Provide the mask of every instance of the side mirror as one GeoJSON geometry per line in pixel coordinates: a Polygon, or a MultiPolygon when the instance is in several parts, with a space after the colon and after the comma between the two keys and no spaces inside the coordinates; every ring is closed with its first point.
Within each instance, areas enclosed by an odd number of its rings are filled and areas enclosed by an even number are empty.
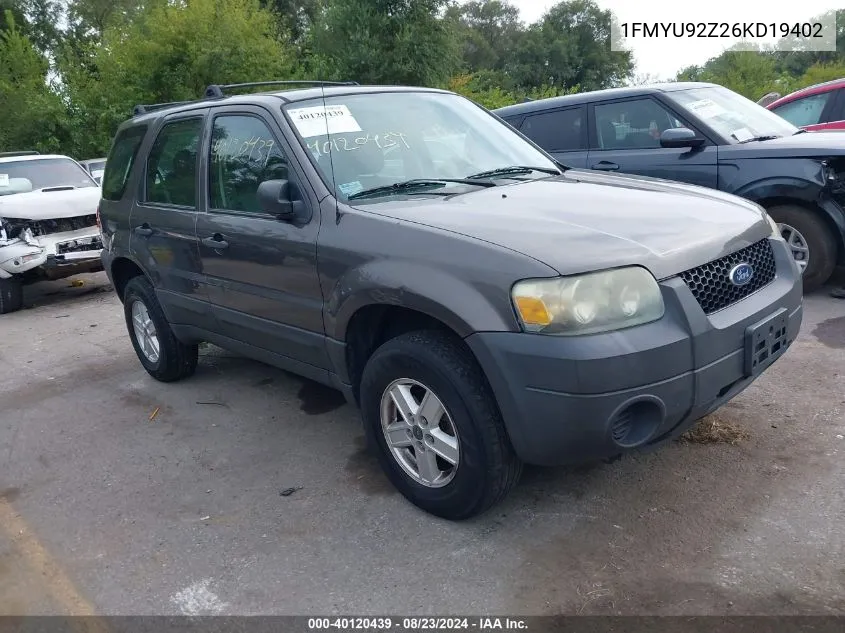
{"type": "Polygon", "coordinates": [[[705,140],[697,136],[695,132],[687,128],[671,128],[662,132],[660,139],[660,146],[666,148],[681,148],[685,147],[694,148],[698,147],[704,144],[705,140]]]}
{"type": "Polygon", "coordinates": [[[259,205],[263,211],[283,221],[307,220],[307,205],[301,200],[296,186],[288,180],[269,180],[260,184],[257,191],[259,205]]]}

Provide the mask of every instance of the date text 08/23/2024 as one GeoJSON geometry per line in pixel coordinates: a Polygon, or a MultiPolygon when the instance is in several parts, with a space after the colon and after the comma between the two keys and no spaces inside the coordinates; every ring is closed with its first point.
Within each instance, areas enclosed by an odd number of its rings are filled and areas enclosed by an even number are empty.
{"type": "Polygon", "coordinates": [[[459,630],[491,631],[502,630],[527,630],[528,626],[525,620],[521,618],[499,617],[480,617],[342,617],[308,618],[307,631],[436,631],[459,630]]]}

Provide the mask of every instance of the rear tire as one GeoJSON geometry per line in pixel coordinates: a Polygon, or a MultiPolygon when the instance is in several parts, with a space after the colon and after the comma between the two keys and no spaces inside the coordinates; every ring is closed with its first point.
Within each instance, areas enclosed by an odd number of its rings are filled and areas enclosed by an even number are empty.
{"type": "MultiPolygon", "coordinates": [[[[462,520],[481,514],[502,500],[517,482],[522,471],[522,463],[514,453],[494,397],[480,368],[470,352],[448,334],[432,330],[406,333],[388,341],[377,349],[364,368],[360,389],[361,411],[370,446],[375,447],[382,468],[395,487],[411,502],[427,512],[451,520],[462,520]],[[444,465],[451,475],[441,478],[437,485],[423,483],[409,473],[407,463],[419,463],[417,446],[425,452],[422,442],[434,442],[429,432],[437,438],[444,437],[434,421],[429,422],[420,414],[422,429],[405,428],[409,440],[407,449],[398,449],[402,455],[414,455],[404,465],[396,453],[396,441],[389,447],[383,423],[383,401],[390,407],[389,389],[396,386],[400,380],[424,387],[442,403],[445,414],[440,420],[443,425],[454,432],[457,458],[454,468],[438,457],[435,463],[444,465]]],[[[417,465],[420,476],[424,470],[417,465]]]]}
{"type": "Polygon", "coordinates": [[[20,310],[23,305],[23,285],[17,278],[13,277],[6,279],[0,279],[0,314],[8,314],[20,310]]]}
{"type": "Polygon", "coordinates": [[[142,365],[151,376],[162,382],[173,382],[189,377],[195,372],[198,360],[198,345],[188,345],[181,342],[176,338],[157,298],[153,286],[146,277],[138,276],[133,278],[127,283],[124,293],[124,310],[127,327],[133,346],[142,365]]]}
{"type": "MultiPolygon", "coordinates": [[[[796,230],[807,244],[809,259],[802,276],[804,293],[813,292],[826,283],[833,273],[837,257],[837,246],[835,237],[822,217],[817,213],[803,207],[795,205],[772,206],[768,211],[769,215],[779,224],[786,225],[796,230]]],[[[787,240],[791,233],[785,227],[782,233],[787,240]]]]}

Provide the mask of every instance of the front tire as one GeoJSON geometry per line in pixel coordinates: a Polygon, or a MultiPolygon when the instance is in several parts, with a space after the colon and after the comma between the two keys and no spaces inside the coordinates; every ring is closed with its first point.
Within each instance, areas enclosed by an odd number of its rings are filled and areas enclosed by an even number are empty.
{"type": "Polygon", "coordinates": [[[19,279],[13,277],[0,280],[0,314],[8,314],[20,310],[23,305],[23,286],[19,279]]]}
{"type": "Polygon", "coordinates": [[[781,228],[781,233],[802,272],[803,289],[806,294],[816,290],[826,283],[832,274],[835,267],[837,255],[837,245],[833,234],[822,217],[817,213],[796,205],[774,206],[768,210],[769,214],[781,228]]]}
{"type": "Polygon", "coordinates": [[[360,392],[361,412],[370,445],[375,447],[382,468],[395,487],[410,501],[427,512],[450,520],[463,520],[482,513],[503,499],[519,479],[523,467],[513,450],[493,395],[480,368],[468,350],[447,334],[436,331],[418,331],[401,335],[382,344],[369,360],[363,372],[360,392]]]}
{"type": "Polygon", "coordinates": [[[198,360],[198,345],[188,345],[181,342],[176,338],[157,298],[153,287],[147,278],[139,276],[129,280],[124,293],[124,306],[125,318],[131,341],[141,364],[152,377],[162,382],[173,382],[189,377],[195,372],[198,360]]]}

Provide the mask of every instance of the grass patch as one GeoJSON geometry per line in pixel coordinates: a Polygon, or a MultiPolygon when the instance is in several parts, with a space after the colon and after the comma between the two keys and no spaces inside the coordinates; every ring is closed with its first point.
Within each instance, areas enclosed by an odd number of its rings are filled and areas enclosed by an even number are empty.
{"type": "Polygon", "coordinates": [[[689,443],[706,444],[723,443],[734,445],[750,438],[750,434],[740,425],[717,414],[712,414],[700,420],[696,425],[681,436],[681,441],[689,443]]]}

